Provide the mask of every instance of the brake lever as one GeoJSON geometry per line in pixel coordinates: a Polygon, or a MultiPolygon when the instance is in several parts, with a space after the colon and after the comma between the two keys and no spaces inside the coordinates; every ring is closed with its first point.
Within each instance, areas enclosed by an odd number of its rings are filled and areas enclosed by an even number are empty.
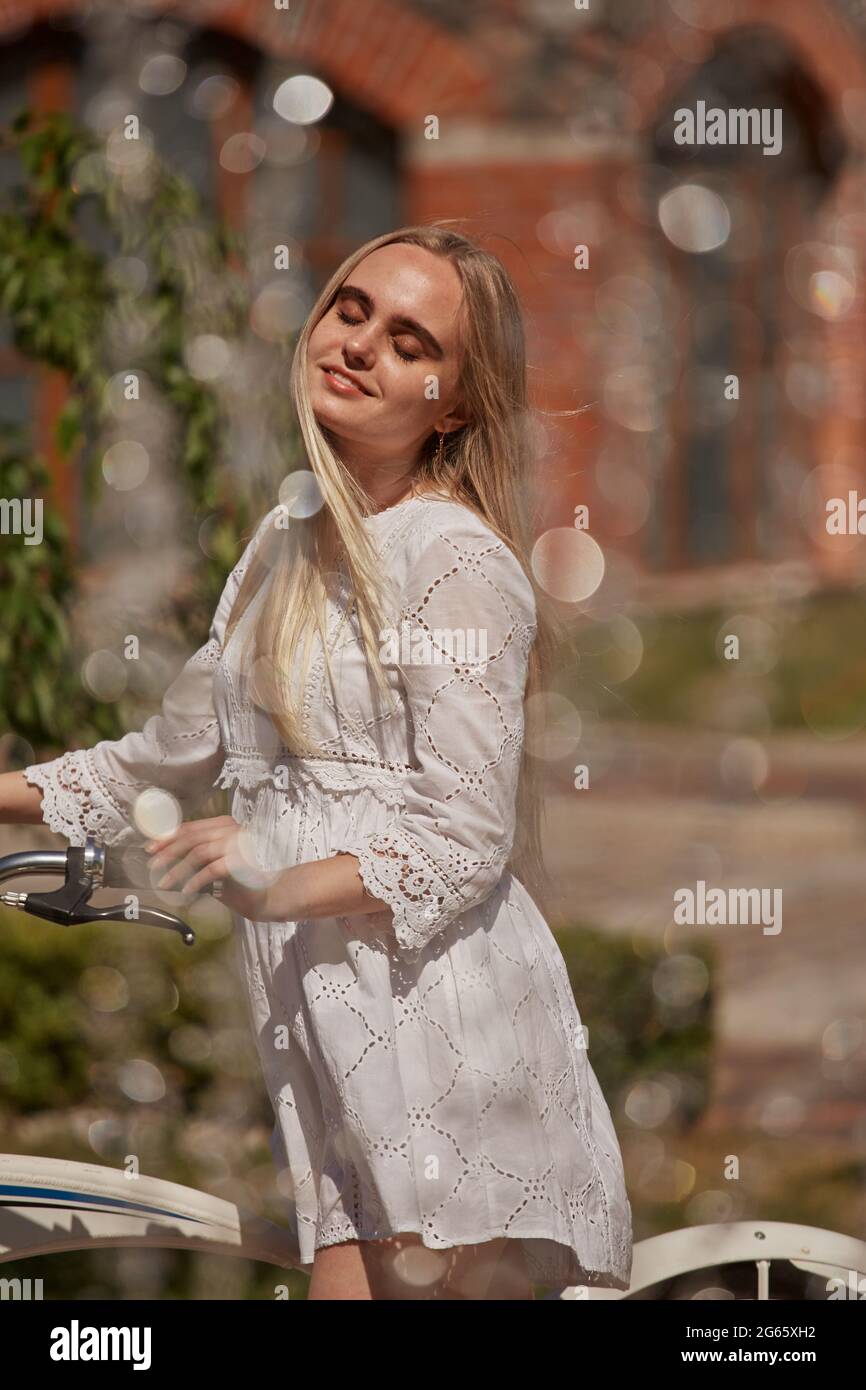
{"type": "Polygon", "coordinates": [[[123,904],[101,908],[86,907],[81,910],[78,920],[94,921],[111,920],[133,920],[137,923],[164,927],[179,933],[185,945],[192,946],[195,942],[195,932],[186,923],[172,915],[159,909],[146,907],[139,907],[134,918],[127,917],[127,909],[123,904]],[[120,918],[116,917],[120,913],[120,918]]]}
{"type": "Polygon", "coordinates": [[[4,893],[4,900],[23,911],[65,926],[83,922],[111,920],[130,921],[167,928],[178,933],[187,946],[195,944],[195,933],[189,925],[171,914],[155,908],[139,907],[133,920],[128,917],[126,904],[109,905],[101,908],[90,907],[89,900],[95,886],[92,874],[85,866],[86,849],[71,846],[66,852],[66,878],[62,888],[48,893],[4,893]]]}

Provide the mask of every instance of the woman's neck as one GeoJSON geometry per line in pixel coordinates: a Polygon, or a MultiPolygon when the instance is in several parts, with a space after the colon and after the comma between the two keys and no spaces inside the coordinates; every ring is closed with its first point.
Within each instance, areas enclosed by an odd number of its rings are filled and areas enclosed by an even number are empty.
{"type": "Polygon", "coordinates": [[[358,466],[348,461],[346,466],[373,502],[375,510],[381,510],[394,506],[413,493],[417,476],[417,465],[408,466],[404,463],[358,466]]]}
{"type": "MultiPolygon", "coordinates": [[[[413,458],[408,462],[405,454],[400,458],[390,459],[370,458],[332,435],[325,428],[324,433],[334,451],[373,503],[373,511],[380,511],[393,507],[415,493],[419,468],[423,452],[420,445],[416,446],[413,458]]],[[[414,451],[410,447],[410,457],[414,451]]]]}

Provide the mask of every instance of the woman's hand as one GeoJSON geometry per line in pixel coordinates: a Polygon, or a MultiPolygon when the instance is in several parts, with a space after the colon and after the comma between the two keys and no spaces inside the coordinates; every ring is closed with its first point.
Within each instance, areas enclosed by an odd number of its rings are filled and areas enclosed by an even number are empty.
{"type": "Polygon", "coordinates": [[[184,823],[175,832],[148,842],[144,848],[151,853],[155,888],[190,893],[200,892],[219,879],[222,886],[220,901],[250,920],[266,921],[269,908],[268,891],[272,877],[255,865],[250,854],[244,854],[243,827],[229,815],[184,823]],[[161,878],[156,877],[161,870],[165,870],[161,878]]]}
{"type": "Polygon", "coordinates": [[[271,872],[258,867],[245,829],[229,816],[185,823],[169,835],[148,842],[144,848],[152,854],[154,888],[196,893],[219,879],[222,885],[221,901],[251,921],[283,922],[332,917],[363,916],[390,910],[388,903],[369,895],[358,872],[358,859],[349,852],[339,852],[327,859],[311,861],[271,872]]]}

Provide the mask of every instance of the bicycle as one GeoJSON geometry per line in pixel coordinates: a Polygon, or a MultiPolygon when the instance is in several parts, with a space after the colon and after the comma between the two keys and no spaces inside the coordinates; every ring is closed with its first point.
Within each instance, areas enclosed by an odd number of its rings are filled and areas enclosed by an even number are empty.
{"type": "MultiPolygon", "coordinates": [[[[191,1250],[231,1255],[310,1275],[291,1253],[288,1231],[223,1199],[167,1180],[138,1175],[134,1200],[129,1194],[129,1179],[120,1171],[98,1165],[32,1156],[0,1154],[0,1263],[42,1255],[111,1246],[191,1250]]],[[[771,1261],[846,1284],[866,1276],[866,1242],[840,1233],[783,1222],[744,1221],[685,1228],[646,1239],[635,1244],[631,1283],[627,1291],[581,1286],[566,1287],[543,1296],[544,1300],[587,1301],[648,1297],[653,1288],[665,1288],[662,1297],[675,1297],[684,1277],[721,1267],[756,1269],[758,1301],[768,1300],[771,1261]]],[[[147,853],[139,847],[105,847],[89,836],[81,849],[22,851],[0,858],[0,883],[21,875],[64,874],[64,886],[55,892],[0,892],[0,903],[61,925],[113,920],[157,926],[177,932],[188,947],[195,943],[195,932],[181,918],[160,909],[137,906],[131,920],[127,903],[92,908],[89,899],[98,888],[119,887],[152,891],[147,853]]]]}
{"type": "MultiPolygon", "coordinates": [[[[135,1198],[130,1195],[130,1179],[120,1171],[99,1165],[22,1155],[0,1154],[0,1263],[40,1255],[111,1246],[185,1249],[232,1255],[310,1274],[291,1253],[288,1233],[267,1220],[248,1214],[231,1202],[176,1183],[145,1175],[135,1176],[135,1198]]],[[[63,887],[53,892],[1,892],[0,903],[63,926],[111,920],[165,928],[178,933],[186,946],[195,945],[195,932],[184,920],[161,909],[137,905],[131,919],[127,902],[93,908],[89,901],[96,889],[114,887],[153,891],[147,853],[139,847],[104,847],[89,835],[82,849],[20,851],[0,858],[0,883],[25,875],[64,875],[63,887]]]]}
{"type": "Polygon", "coordinates": [[[627,1291],[600,1288],[568,1287],[545,1297],[560,1300],[631,1300],[660,1296],[664,1301],[693,1298],[699,1286],[713,1287],[713,1281],[729,1270],[729,1287],[715,1285],[721,1297],[736,1297],[754,1281],[755,1295],[742,1294],[747,1301],[770,1301],[771,1266],[782,1266],[780,1299],[799,1297],[792,1289],[797,1281],[791,1270],[814,1275],[826,1281],[825,1296],[829,1296],[832,1281],[834,1298],[857,1298],[856,1288],[866,1273],[866,1241],[838,1232],[788,1222],[752,1220],[688,1227],[647,1238],[634,1245],[630,1286],[627,1291]]]}

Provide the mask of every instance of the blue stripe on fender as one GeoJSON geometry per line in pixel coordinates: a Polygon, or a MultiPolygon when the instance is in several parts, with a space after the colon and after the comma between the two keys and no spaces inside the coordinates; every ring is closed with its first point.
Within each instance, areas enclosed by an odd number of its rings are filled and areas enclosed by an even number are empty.
{"type": "Polygon", "coordinates": [[[153,1214],[194,1222],[198,1224],[208,1224],[200,1218],[182,1215],[177,1212],[127,1200],[46,1187],[28,1187],[0,1183],[0,1198],[9,1196],[36,1199],[60,1199],[66,1201],[123,1210],[133,1214],[153,1214]]]}

